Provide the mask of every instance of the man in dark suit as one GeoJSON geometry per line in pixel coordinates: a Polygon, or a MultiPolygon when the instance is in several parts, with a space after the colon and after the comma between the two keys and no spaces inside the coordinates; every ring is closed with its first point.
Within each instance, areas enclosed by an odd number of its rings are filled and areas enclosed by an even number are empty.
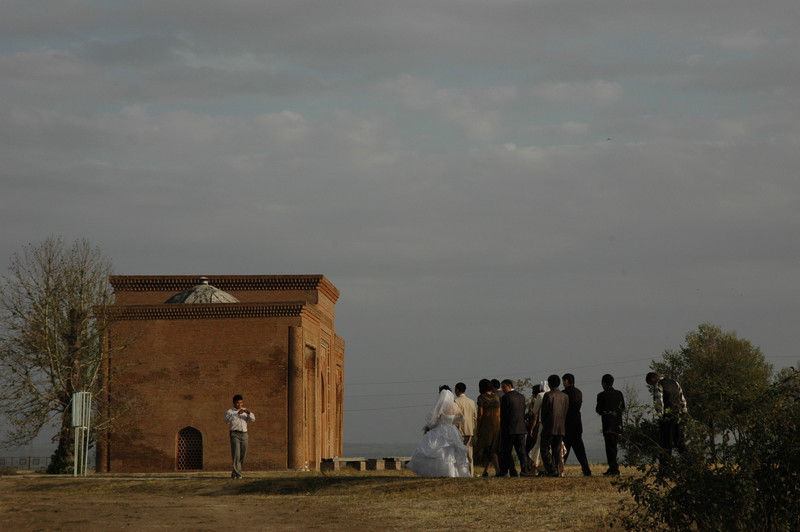
{"type": "Polygon", "coordinates": [[[520,464],[521,474],[526,475],[528,471],[528,462],[524,447],[527,430],[525,419],[526,403],[523,395],[514,390],[512,380],[506,379],[501,382],[501,387],[504,393],[501,399],[500,424],[501,430],[500,461],[500,470],[496,475],[502,477],[509,473],[511,477],[518,477],[512,453],[512,447],[516,452],[520,464]]]}
{"type": "Polygon", "coordinates": [[[603,475],[608,476],[618,476],[620,473],[617,458],[617,448],[619,436],[622,432],[623,420],[622,416],[625,406],[623,393],[613,388],[614,378],[611,374],[604,374],[601,380],[603,392],[598,393],[596,411],[601,416],[602,424],[602,431],[604,438],[608,469],[603,475]]]}
{"type": "Polygon", "coordinates": [[[569,406],[566,419],[566,433],[564,439],[564,443],[566,450],[565,460],[569,454],[571,449],[574,449],[574,454],[581,466],[583,475],[586,476],[591,476],[591,470],[588,463],[584,443],[582,439],[582,422],[580,409],[582,405],[582,392],[574,386],[574,376],[570,373],[566,373],[562,377],[564,392],[569,397],[569,406]]]}
{"type": "Polygon", "coordinates": [[[563,463],[561,452],[566,425],[566,417],[569,406],[569,399],[567,395],[558,389],[560,382],[558,375],[552,375],[547,379],[550,390],[544,395],[540,414],[542,425],[541,446],[542,458],[545,469],[544,476],[559,477],[563,471],[563,463]]]}

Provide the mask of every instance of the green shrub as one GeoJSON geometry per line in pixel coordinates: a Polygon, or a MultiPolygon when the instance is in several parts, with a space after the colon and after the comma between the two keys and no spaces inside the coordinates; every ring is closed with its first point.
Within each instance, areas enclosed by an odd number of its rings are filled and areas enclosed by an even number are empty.
{"type": "Polygon", "coordinates": [[[629,418],[621,445],[626,454],[624,463],[636,467],[642,474],[621,479],[615,483],[618,489],[631,495],[634,504],[621,505],[615,515],[614,524],[629,530],[687,530],[710,531],[751,530],[779,531],[800,529],[800,375],[794,370],[786,379],[774,384],[748,405],[744,413],[746,421],[736,433],[728,432],[714,439],[703,425],[689,421],[686,426],[687,450],[681,455],[664,456],[656,443],[655,423],[647,422],[644,415],[629,418]]]}

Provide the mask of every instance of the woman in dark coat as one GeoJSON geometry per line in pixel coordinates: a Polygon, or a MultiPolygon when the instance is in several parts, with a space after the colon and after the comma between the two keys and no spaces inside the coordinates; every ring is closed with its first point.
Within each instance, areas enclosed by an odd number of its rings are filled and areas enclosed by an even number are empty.
{"type": "Polygon", "coordinates": [[[480,379],[479,384],[480,395],[477,399],[477,420],[475,448],[475,454],[485,462],[482,476],[487,477],[489,464],[493,466],[496,474],[500,471],[498,457],[500,441],[500,399],[494,394],[491,382],[487,379],[480,379]]]}

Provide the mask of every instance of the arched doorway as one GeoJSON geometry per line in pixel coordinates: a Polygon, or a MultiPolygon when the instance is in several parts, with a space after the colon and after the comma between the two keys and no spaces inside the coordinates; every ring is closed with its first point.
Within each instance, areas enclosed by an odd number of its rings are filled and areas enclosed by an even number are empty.
{"type": "Polygon", "coordinates": [[[176,470],[203,470],[203,450],[202,435],[200,431],[192,427],[186,427],[180,430],[177,437],[176,470]]]}

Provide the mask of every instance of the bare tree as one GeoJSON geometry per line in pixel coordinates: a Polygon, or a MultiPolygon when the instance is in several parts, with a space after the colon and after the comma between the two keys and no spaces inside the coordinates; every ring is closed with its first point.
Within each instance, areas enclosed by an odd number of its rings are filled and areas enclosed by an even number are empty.
{"type": "Polygon", "coordinates": [[[61,237],[50,237],[37,245],[29,244],[12,257],[7,275],[0,279],[0,410],[13,427],[2,443],[7,446],[24,444],[32,439],[46,426],[59,426],[58,445],[51,469],[55,472],[63,471],[72,463],[73,449],[71,410],[71,398],[75,391],[90,391],[97,394],[101,385],[103,361],[103,341],[106,325],[104,310],[113,298],[108,279],[112,262],[86,240],[78,240],[66,247],[61,237]]]}

